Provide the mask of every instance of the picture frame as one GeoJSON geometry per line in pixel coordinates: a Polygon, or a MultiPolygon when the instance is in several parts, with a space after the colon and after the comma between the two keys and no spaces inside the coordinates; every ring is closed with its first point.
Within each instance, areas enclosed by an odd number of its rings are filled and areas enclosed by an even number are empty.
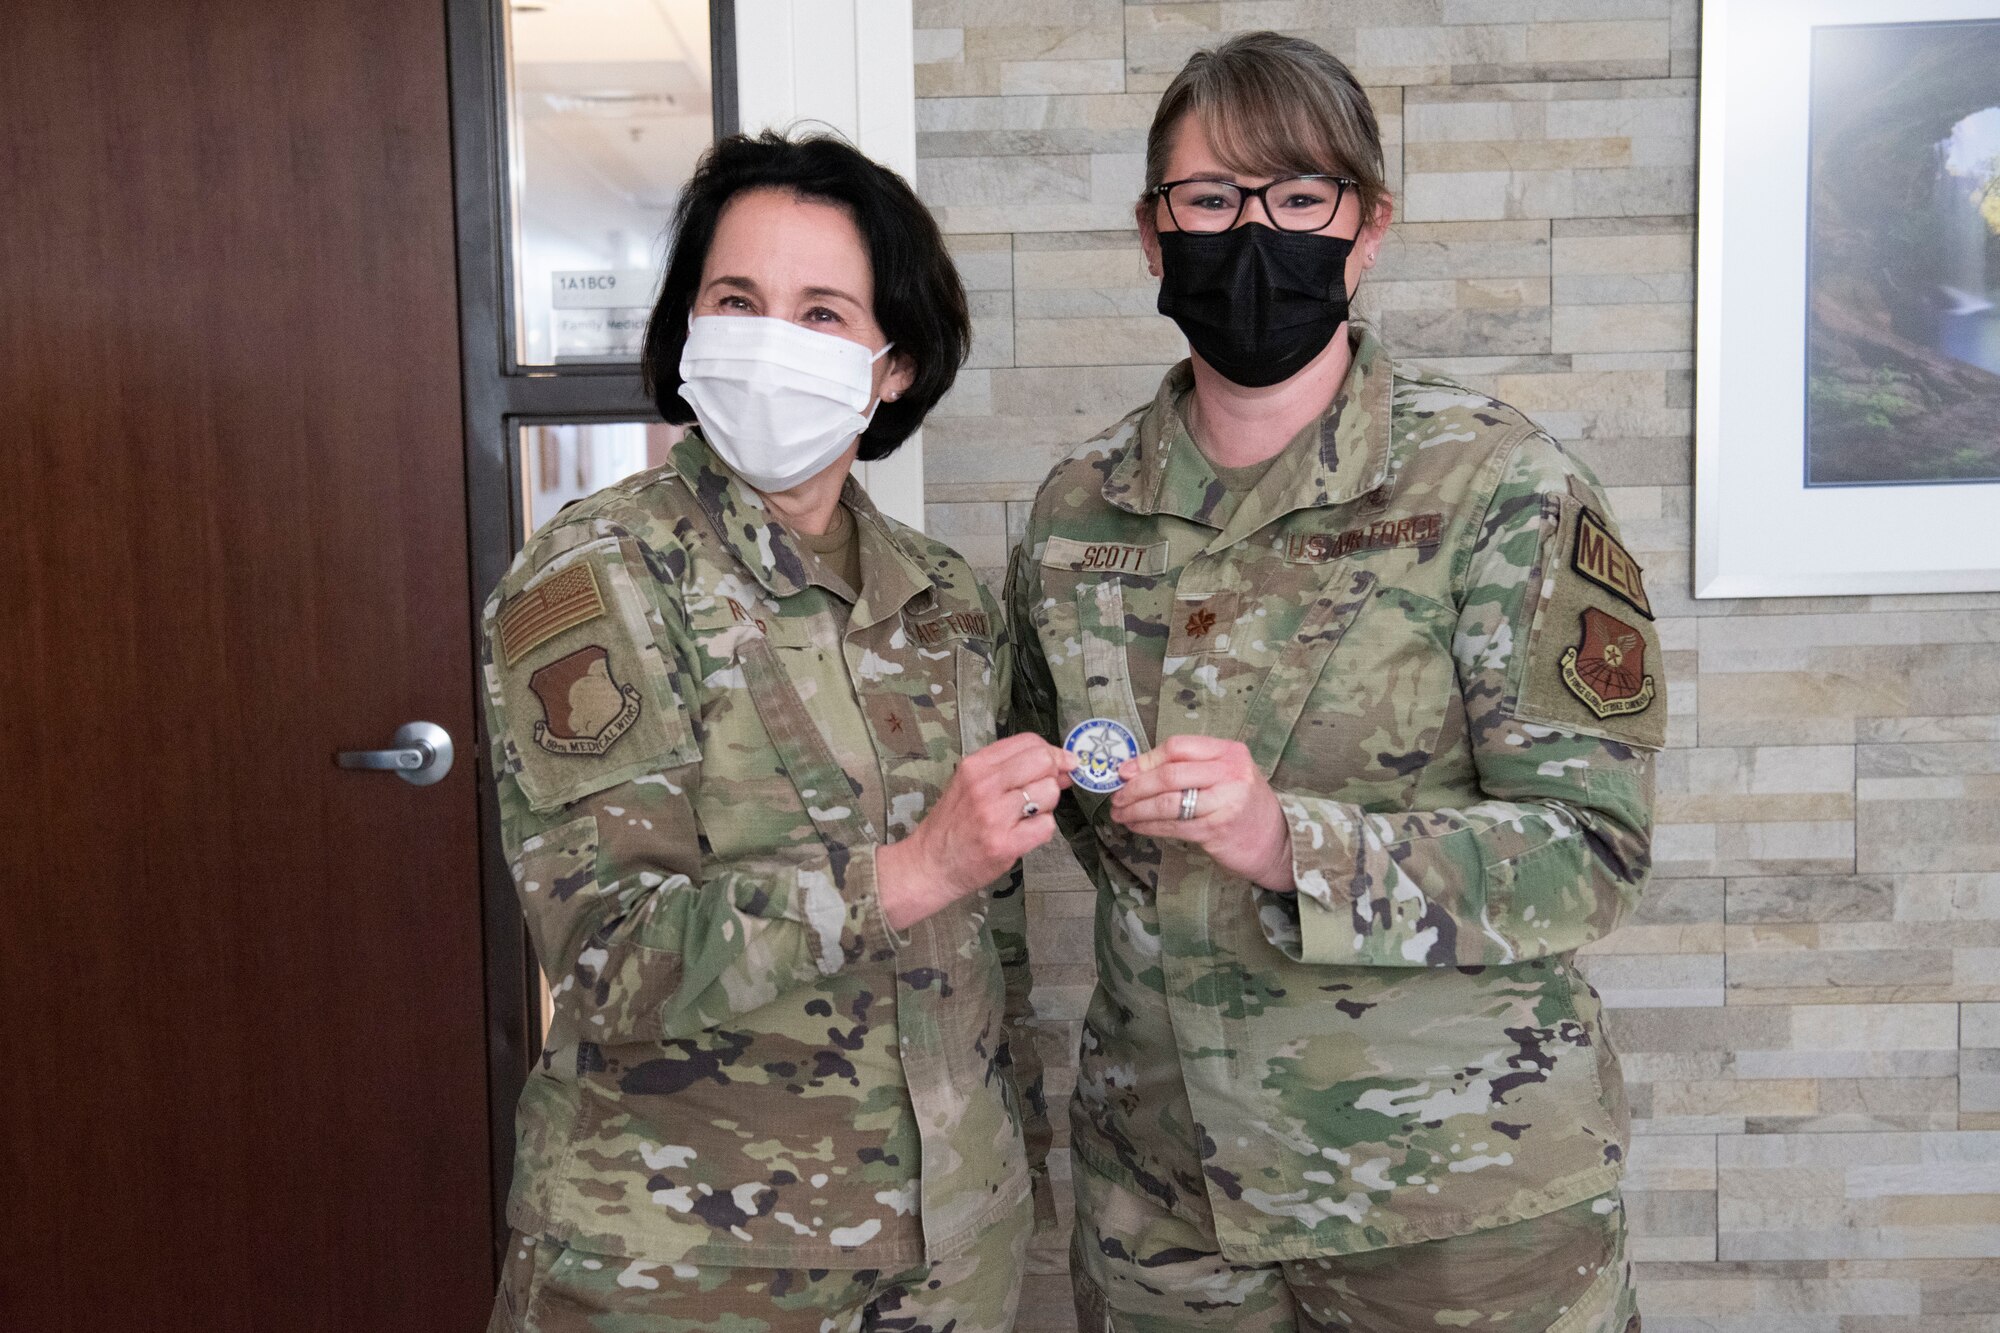
{"type": "Polygon", "coordinates": [[[1697,287],[1694,596],[1721,598],[2000,591],[2000,236],[2000,0],[1704,0],[1697,287]]]}

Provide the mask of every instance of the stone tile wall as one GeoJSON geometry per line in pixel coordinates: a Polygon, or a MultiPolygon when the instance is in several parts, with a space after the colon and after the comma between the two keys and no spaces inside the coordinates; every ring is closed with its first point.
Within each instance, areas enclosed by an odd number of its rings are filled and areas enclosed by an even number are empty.
{"type": "MultiPolygon", "coordinates": [[[[1233,31],[1266,26],[1314,38],[1349,62],[1373,93],[1400,218],[1362,302],[1394,350],[1518,404],[1586,458],[1606,485],[1662,616],[1674,746],[1660,762],[1659,872],[1635,922],[1587,952],[1586,967],[1611,1004],[1638,1120],[1629,1187],[1649,1333],[1965,1333],[2000,1327],[2000,597],[1831,598],[1695,603],[1689,593],[1697,0],[1247,0],[1124,4],[1117,0],[916,0],[919,186],[949,234],[972,293],[979,334],[970,369],[925,432],[931,527],[996,577],[1037,483],[1056,457],[1147,398],[1183,343],[1159,316],[1131,227],[1146,129],[1157,95],[1187,54],[1233,31]]],[[[1057,1102],[1069,1094],[1075,1030],[1091,986],[1088,889],[1063,852],[1030,860],[1039,1012],[1058,1023],[1046,1052],[1057,1102]]],[[[1062,1239],[1038,1248],[1022,1328],[1070,1329],[1062,1239]]]]}

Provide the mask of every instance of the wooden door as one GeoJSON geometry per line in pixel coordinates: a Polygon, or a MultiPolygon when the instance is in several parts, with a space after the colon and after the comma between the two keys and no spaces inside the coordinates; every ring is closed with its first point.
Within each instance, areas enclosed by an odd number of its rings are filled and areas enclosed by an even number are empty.
{"type": "Polygon", "coordinates": [[[0,1329],[441,1330],[481,1328],[492,1289],[472,650],[443,4],[386,0],[9,0],[0,79],[0,900],[0,1013],[9,1039],[0,1089],[0,1329]],[[399,723],[440,723],[458,744],[456,767],[435,787],[334,768],[336,750],[385,745],[399,723]]]}

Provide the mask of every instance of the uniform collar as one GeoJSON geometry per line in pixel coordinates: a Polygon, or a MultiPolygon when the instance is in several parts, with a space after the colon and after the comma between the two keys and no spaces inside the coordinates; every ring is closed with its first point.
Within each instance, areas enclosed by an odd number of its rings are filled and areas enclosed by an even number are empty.
{"type": "MultiPolygon", "coordinates": [[[[691,429],[672,449],[673,464],[731,553],[774,597],[790,597],[814,582],[819,565],[765,505],[761,496],[730,471],[696,429],[691,429]]],[[[863,586],[851,620],[853,627],[874,625],[896,613],[912,600],[932,592],[933,586],[919,561],[851,475],[845,481],[841,500],[855,516],[863,570],[863,586]]]]}
{"type": "Polygon", "coordinates": [[[843,499],[855,516],[863,585],[849,621],[851,628],[866,628],[885,621],[913,604],[921,611],[937,600],[933,585],[917,553],[912,552],[903,534],[895,530],[851,475],[844,484],[843,499]]]}
{"type": "MultiPolygon", "coordinates": [[[[1242,498],[1216,546],[1226,545],[1293,511],[1349,502],[1378,487],[1386,477],[1390,454],[1390,415],[1393,368],[1377,337],[1365,326],[1356,323],[1352,366],[1328,409],[1296,435],[1249,494],[1242,498]]],[[[1190,436],[1179,404],[1194,385],[1190,362],[1184,361],[1168,372],[1155,398],[1140,419],[1133,441],[1111,468],[1101,489],[1107,502],[1136,514],[1169,514],[1214,527],[1213,514],[1225,495],[1215,472],[1190,436]]]]}

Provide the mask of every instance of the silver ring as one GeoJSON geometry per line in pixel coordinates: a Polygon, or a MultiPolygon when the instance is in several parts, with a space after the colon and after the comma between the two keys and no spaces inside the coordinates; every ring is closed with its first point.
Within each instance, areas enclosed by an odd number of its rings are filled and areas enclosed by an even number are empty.
{"type": "Polygon", "coordinates": [[[1199,792],[1197,788],[1190,787],[1183,792],[1178,818],[1182,821],[1192,820],[1195,816],[1199,792]]]}
{"type": "Polygon", "coordinates": [[[1040,813],[1040,808],[1029,796],[1024,788],[1022,794],[1023,801],[1021,818],[1025,819],[1034,817],[1040,813]]]}

